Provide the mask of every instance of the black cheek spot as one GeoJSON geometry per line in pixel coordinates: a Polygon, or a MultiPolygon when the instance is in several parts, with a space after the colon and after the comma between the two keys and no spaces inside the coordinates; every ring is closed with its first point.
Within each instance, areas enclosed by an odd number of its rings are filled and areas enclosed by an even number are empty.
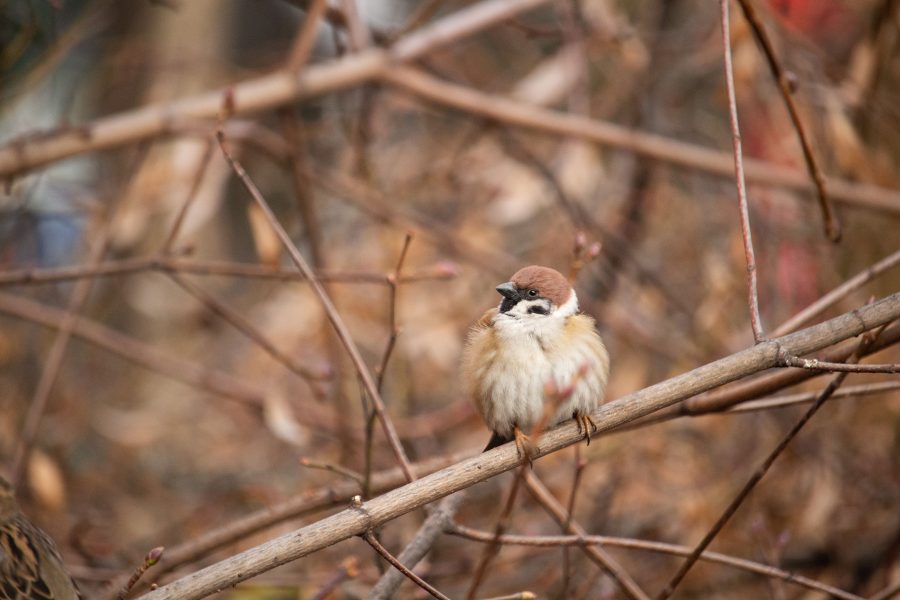
{"type": "Polygon", "coordinates": [[[501,313],[505,313],[512,309],[519,301],[519,299],[504,298],[502,301],[499,309],[501,313]]]}
{"type": "Polygon", "coordinates": [[[549,314],[549,310],[543,307],[539,306],[533,306],[528,309],[528,314],[536,314],[547,315],[549,314]]]}

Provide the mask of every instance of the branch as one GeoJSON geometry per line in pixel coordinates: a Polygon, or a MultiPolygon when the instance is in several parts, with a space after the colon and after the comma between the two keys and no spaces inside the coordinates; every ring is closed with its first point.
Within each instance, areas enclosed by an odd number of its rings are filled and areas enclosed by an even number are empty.
{"type": "MultiPolygon", "coordinates": [[[[485,93],[465,86],[443,81],[411,67],[397,66],[381,74],[382,79],[406,91],[434,103],[500,122],[550,134],[574,138],[631,151],[663,162],[730,178],[734,176],[733,157],[728,153],[632,129],[604,121],[533,106],[503,96],[485,93]]],[[[857,184],[844,179],[828,178],[827,182],[832,198],[854,205],[900,214],[900,192],[868,185],[857,184]]],[[[748,159],[744,161],[746,179],[752,183],[776,186],[807,192],[815,191],[807,175],[796,169],[757,159],[748,159]]]]}
{"type": "MultiPolygon", "coordinates": [[[[665,600],[669,598],[709,545],[723,528],[756,486],[768,472],[777,459],[802,429],[841,385],[847,376],[847,371],[834,376],[815,401],[769,453],[765,459],[754,471],[705,535],[664,588],[657,596],[655,600],[665,600]]],[[[866,334],[859,343],[857,351],[850,357],[850,362],[855,362],[864,347],[873,341],[872,334],[866,334]]],[[[726,4],[728,0],[721,0],[726,4]]]]}
{"type": "MultiPolygon", "coordinates": [[[[335,506],[348,503],[354,495],[359,494],[359,483],[351,481],[342,481],[329,486],[305,491],[283,501],[231,521],[225,525],[203,533],[183,543],[168,548],[156,572],[157,576],[167,573],[194,562],[226,546],[289,520],[299,518],[335,506]]],[[[372,474],[372,491],[381,493],[403,484],[406,480],[402,471],[397,467],[372,474]]],[[[463,458],[462,453],[446,457],[439,457],[412,464],[416,474],[424,475],[445,467],[463,458]]],[[[111,588],[116,588],[115,581],[111,588]]]]}
{"type": "Polygon", "coordinates": [[[825,361],[814,358],[807,359],[794,356],[789,356],[784,359],[784,364],[787,366],[816,371],[858,373],[900,373],[900,364],[851,364],[825,361]]]}
{"type": "MultiPolygon", "coordinates": [[[[533,472],[528,472],[525,477],[525,482],[528,489],[537,502],[543,506],[554,520],[569,533],[581,536],[587,535],[587,531],[577,522],[573,520],[571,516],[533,472]]],[[[609,574],[630,598],[639,599],[648,599],[647,595],[621,566],[601,547],[586,546],[582,548],[587,556],[609,574]]]]}
{"type": "MultiPolygon", "coordinates": [[[[515,445],[511,443],[456,464],[363,503],[228,558],[159,588],[141,597],[145,600],[195,600],[274,568],[355,536],[445,496],[512,469],[521,463],[515,445]]],[[[601,433],[694,395],[778,364],[779,347],[798,355],[816,351],[847,338],[857,335],[900,317],[900,292],[859,309],[793,334],[754,346],[603,405],[590,415],[601,433]]],[[[583,435],[574,423],[567,423],[543,434],[537,444],[537,458],[583,440],[583,435]]]]}
{"type": "Polygon", "coordinates": [[[839,242],[842,234],[840,222],[834,214],[826,192],[825,178],[815,159],[810,142],[807,137],[795,103],[793,99],[793,85],[780,63],[775,53],[774,47],[765,29],[750,0],[737,0],[753,33],[762,48],[771,72],[784,101],[798,137],[809,174],[815,186],[816,192],[823,218],[826,234],[832,242],[839,242]]]}
{"type": "MultiPolygon", "coordinates": [[[[549,535],[533,536],[505,534],[499,537],[500,544],[540,547],[605,545],[606,546],[641,550],[687,557],[692,549],[687,546],[645,540],[596,535],[549,535]]],[[[753,561],[715,552],[706,551],[701,554],[700,559],[708,562],[720,564],[778,579],[847,600],[862,600],[859,596],[809,578],[753,561]]],[[[471,528],[454,523],[448,531],[449,534],[480,542],[489,542],[494,537],[492,533],[471,528]]]]}
{"type": "Polygon", "coordinates": [[[273,228],[297,269],[309,281],[337,335],[348,354],[372,403],[373,409],[378,416],[389,444],[406,476],[408,481],[416,479],[410,467],[408,458],[393,424],[388,414],[375,382],[343,320],[322,284],[316,279],[313,271],[272,211],[269,205],[242,167],[225,147],[224,133],[220,128],[217,133],[217,139],[222,153],[230,166],[265,216],[269,224],[273,228]]]}
{"type": "Polygon", "coordinates": [[[720,9],[722,38],[724,49],[724,57],[725,77],[727,92],[734,161],[735,182],[737,191],[739,207],[742,238],[746,264],[748,287],[748,304],[754,340],[758,343],[766,339],[760,318],[756,263],[749,218],[749,212],[743,161],[741,137],[738,118],[734,83],[729,20],[729,0],[720,0],[720,9]]]}
{"type": "MultiPolygon", "coordinates": [[[[446,497],[429,516],[422,525],[412,540],[398,557],[399,561],[411,569],[430,551],[436,540],[452,523],[456,512],[466,495],[460,492],[446,497]]],[[[384,573],[376,584],[370,591],[367,600],[388,600],[393,597],[404,579],[402,573],[395,569],[391,569],[384,573]]]]}
{"type": "Polygon", "coordinates": [[[439,600],[450,600],[448,597],[426,582],[406,567],[388,551],[384,547],[370,531],[362,536],[364,540],[384,558],[403,574],[431,595],[439,600]]]}
{"type": "Polygon", "coordinates": [[[847,280],[805,308],[774,330],[773,335],[780,336],[789,333],[818,315],[853,291],[861,287],[882,273],[900,264],[900,249],[847,280]]]}
{"type": "Polygon", "coordinates": [[[389,50],[373,48],[322,64],[312,65],[299,72],[283,70],[170,103],[149,105],[100,119],[79,127],[60,127],[50,131],[27,132],[0,147],[0,178],[10,178],[40,166],[82,153],[110,148],[165,134],[173,122],[185,119],[216,119],[225,96],[232,97],[230,116],[259,112],[360,84],[376,78],[396,62],[411,61],[429,52],[543,4],[549,0],[487,0],[458,11],[397,41],[389,50]]]}
{"type": "MultiPolygon", "coordinates": [[[[225,276],[243,278],[273,279],[287,281],[306,281],[305,277],[294,268],[281,267],[250,263],[215,260],[200,260],[171,257],[148,256],[105,261],[96,265],[76,265],[64,267],[29,268],[0,272],[0,286],[13,285],[36,285],[80,279],[129,275],[145,271],[181,272],[206,276],[225,276]]],[[[343,270],[321,270],[316,272],[316,278],[323,282],[391,285],[384,272],[343,270]]],[[[453,263],[443,262],[428,268],[405,274],[398,278],[397,283],[408,283],[432,280],[444,280],[456,278],[458,273],[453,263]]]]}

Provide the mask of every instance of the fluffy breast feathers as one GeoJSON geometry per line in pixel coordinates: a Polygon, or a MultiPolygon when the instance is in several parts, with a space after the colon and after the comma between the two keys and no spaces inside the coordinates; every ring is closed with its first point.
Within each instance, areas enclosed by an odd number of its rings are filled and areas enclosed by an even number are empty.
{"type": "Polygon", "coordinates": [[[544,414],[545,396],[546,385],[552,381],[560,390],[570,385],[580,370],[584,370],[575,383],[573,393],[554,409],[548,425],[553,425],[572,417],[574,413],[587,414],[601,403],[609,369],[608,354],[590,316],[576,313],[559,319],[543,319],[530,324],[507,318],[493,309],[486,312],[470,332],[462,363],[467,390],[489,427],[499,435],[510,438],[514,426],[529,430],[544,414]]]}

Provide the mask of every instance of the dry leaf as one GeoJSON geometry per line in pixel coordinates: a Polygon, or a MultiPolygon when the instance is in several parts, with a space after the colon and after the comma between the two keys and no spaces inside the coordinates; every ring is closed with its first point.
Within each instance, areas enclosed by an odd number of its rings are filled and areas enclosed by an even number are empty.
{"type": "Polygon", "coordinates": [[[32,495],[39,504],[54,512],[60,511],[66,506],[66,486],[61,470],[55,460],[39,449],[34,449],[31,453],[27,467],[27,482],[32,495]]]}
{"type": "Polygon", "coordinates": [[[308,432],[295,418],[288,401],[278,392],[267,395],[264,404],[264,420],[269,430],[274,434],[277,439],[296,446],[306,446],[309,437],[308,432]]]}

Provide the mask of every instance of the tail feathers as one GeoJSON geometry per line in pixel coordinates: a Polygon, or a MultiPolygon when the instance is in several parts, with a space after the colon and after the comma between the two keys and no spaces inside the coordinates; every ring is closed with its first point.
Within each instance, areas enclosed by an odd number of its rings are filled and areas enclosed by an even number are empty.
{"type": "Polygon", "coordinates": [[[507,438],[500,435],[496,432],[492,432],[492,435],[487,445],[482,452],[486,452],[510,441],[512,441],[512,438],[507,438]]]}

